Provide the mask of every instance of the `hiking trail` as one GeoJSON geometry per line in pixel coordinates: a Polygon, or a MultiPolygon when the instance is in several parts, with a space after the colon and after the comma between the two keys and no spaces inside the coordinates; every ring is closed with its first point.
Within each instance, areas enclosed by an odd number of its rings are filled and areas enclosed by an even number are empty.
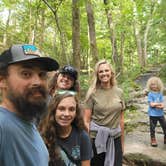
{"type": "MultiPolygon", "coordinates": [[[[149,120],[149,118],[147,112],[148,107],[147,100],[147,96],[143,95],[140,95],[143,91],[145,88],[147,80],[152,76],[156,76],[160,69],[158,68],[153,68],[148,72],[139,76],[135,82],[141,86],[141,91],[131,94],[131,104],[137,108],[135,112],[128,115],[128,116],[125,120],[125,124],[129,125],[127,126],[132,126],[132,130],[127,133],[126,133],[125,137],[124,150],[124,162],[123,166],[166,166],[166,144],[164,144],[164,136],[162,132],[162,130],[158,122],[156,129],[156,137],[158,145],[158,147],[152,147],[150,144],[149,120]]],[[[164,102],[165,108],[164,106],[165,111],[164,111],[166,114],[166,96],[164,96],[164,102]]]]}

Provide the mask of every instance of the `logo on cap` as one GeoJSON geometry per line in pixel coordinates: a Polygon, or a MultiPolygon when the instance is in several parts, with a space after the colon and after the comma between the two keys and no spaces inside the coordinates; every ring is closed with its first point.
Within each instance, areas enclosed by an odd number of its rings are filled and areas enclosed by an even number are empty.
{"type": "Polygon", "coordinates": [[[41,55],[41,54],[37,48],[33,45],[23,45],[22,47],[25,55],[35,55],[40,57],[41,55]]]}

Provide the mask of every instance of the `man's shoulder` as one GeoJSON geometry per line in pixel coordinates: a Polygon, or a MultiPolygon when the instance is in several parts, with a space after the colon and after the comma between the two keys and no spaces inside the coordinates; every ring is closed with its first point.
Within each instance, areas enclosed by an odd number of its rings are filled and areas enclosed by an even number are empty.
{"type": "Polygon", "coordinates": [[[0,107],[0,123],[3,123],[6,119],[7,121],[7,116],[6,112],[4,108],[0,107]]]}
{"type": "Polygon", "coordinates": [[[12,115],[10,114],[13,114],[5,109],[6,108],[0,107],[0,125],[1,129],[4,129],[8,131],[9,130],[11,130],[12,131],[14,127],[14,119],[12,115]]]}
{"type": "Polygon", "coordinates": [[[10,111],[9,111],[6,109],[0,106],[0,117],[2,118],[6,118],[11,114],[10,111]]]}

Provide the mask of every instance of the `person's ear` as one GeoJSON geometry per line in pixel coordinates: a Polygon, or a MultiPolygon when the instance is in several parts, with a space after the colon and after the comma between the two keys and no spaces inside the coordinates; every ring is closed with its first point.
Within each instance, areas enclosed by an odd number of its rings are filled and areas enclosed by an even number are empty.
{"type": "Polygon", "coordinates": [[[6,88],[7,87],[6,82],[6,78],[2,76],[0,76],[0,88],[6,88]]]}

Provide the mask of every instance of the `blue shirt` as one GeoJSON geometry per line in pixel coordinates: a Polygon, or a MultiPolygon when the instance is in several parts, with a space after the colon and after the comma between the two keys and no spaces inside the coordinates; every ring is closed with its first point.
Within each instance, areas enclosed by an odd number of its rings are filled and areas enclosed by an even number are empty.
{"type": "Polygon", "coordinates": [[[17,116],[16,114],[9,111],[1,107],[0,108],[0,165],[5,166],[48,166],[49,155],[45,145],[36,127],[33,122],[26,121],[17,116]]]}
{"type": "Polygon", "coordinates": [[[152,116],[159,117],[164,115],[163,109],[160,109],[155,107],[151,107],[150,104],[150,103],[154,102],[155,103],[159,103],[163,102],[163,95],[161,93],[157,92],[149,92],[148,95],[148,104],[149,102],[148,112],[149,116],[152,116]]]}

